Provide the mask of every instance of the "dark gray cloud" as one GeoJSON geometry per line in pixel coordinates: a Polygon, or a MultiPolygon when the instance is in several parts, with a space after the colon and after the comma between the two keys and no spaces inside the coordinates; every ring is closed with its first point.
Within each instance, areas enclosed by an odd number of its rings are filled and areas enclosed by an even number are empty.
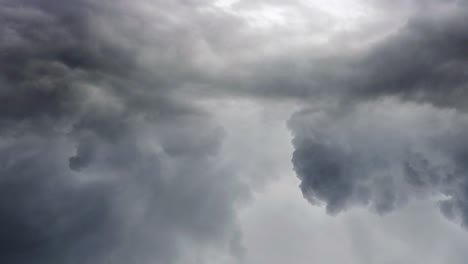
{"type": "Polygon", "coordinates": [[[335,213],[353,205],[368,206],[380,213],[388,212],[406,203],[409,198],[425,197],[436,192],[449,196],[456,195],[448,189],[457,184],[457,178],[463,177],[462,162],[456,161],[455,152],[450,150],[454,143],[448,143],[449,140],[455,142],[464,139],[458,135],[450,134],[451,130],[462,129],[466,120],[454,111],[439,109],[429,105],[421,105],[388,99],[383,101],[371,102],[353,107],[345,112],[339,109],[306,111],[295,114],[289,125],[295,133],[293,163],[296,171],[302,180],[301,187],[304,195],[312,201],[325,201],[329,212],[335,213]]]}
{"type": "MultiPolygon", "coordinates": [[[[25,1],[0,1],[0,195],[0,262],[16,264],[40,263],[178,263],[186,258],[194,262],[203,260],[203,252],[215,249],[235,255],[240,253],[239,235],[235,221],[234,207],[244,188],[233,172],[224,169],[219,157],[223,131],[207,114],[188,102],[190,98],[175,98],[169,91],[178,87],[177,83],[187,82],[184,65],[164,64],[177,61],[175,57],[168,58],[151,73],[144,69],[134,49],[126,47],[137,33],[124,27],[138,20],[130,11],[120,24],[113,20],[123,13],[120,2],[112,7],[107,2],[97,3],[83,0],[71,1],[25,1]],[[158,69],[172,69],[172,73],[167,76],[158,69]]],[[[165,52],[156,48],[154,52],[165,52]]]]}
{"type": "Polygon", "coordinates": [[[410,100],[422,102],[429,102],[439,106],[445,107],[466,108],[465,103],[467,99],[466,74],[466,65],[468,58],[468,50],[466,44],[468,40],[468,35],[464,26],[468,20],[468,9],[460,6],[456,11],[452,11],[447,14],[429,13],[418,16],[409,20],[406,26],[396,34],[385,41],[354,65],[357,70],[355,74],[356,82],[351,82],[353,92],[360,96],[368,96],[372,98],[380,95],[384,96],[393,95],[410,100]]]}
{"type": "MultiPolygon", "coordinates": [[[[244,65],[248,70],[245,79],[235,79],[234,83],[238,86],[238,91],[273,98],[298,98],[310,102],[316,99],[342,100],[342,104],[375,99],[379,97],[394,96],[417,102],[428,102],[443,107],[465,108],[466,95],[466,72],[467,50],[466,45],[468,37],[464,26],[468,20],[468,9],[463,1],[436,1],[419,2],[415,1],[371,1],[373,6],[389,16],[400,11],[410,13],[395,25],[387,27],[375,25],[376,29],[363,27],[363,32],[337,32],[328,36],[326,47],[309,45],[299,46],[286,52],[278,52],[271,55],[253,59],[251,63],[244,65]]],[[[321,33],[311,30],[305,33],[312,35],[321,33]]],[[[294,40],[286,43],[291,46],[295,45],[294,40]]]]}
{"type": "Polygon", "coordinates": [[[341,59],[327,59],[332,66],[321,75],[311,74],[318,85],[303,89],[315,104],[313,108],[296,113],[291,119],[289,124],[294,136],[293,142],[295,149],[292,160],[298,176],[301,180],[301,189],[305,197],[314,203],[325,202],[328,213],[336,213],[352,206],[366,206],[380,213],[389,212],[407,203],[411,199],[442,195],[441,210],[447,217],[459,219],[466,226],[468,219],[466,199],[467,167],[466,144],[467,120],[466,110],[468,79],[466,73],[468,58],[468,36],[464,27],[468,21],[468,10],[464,3],[435,1],[430,3],[419,12],[415,12],[403,28],[374,44],[370,48],[345,56],[341,59]]]}

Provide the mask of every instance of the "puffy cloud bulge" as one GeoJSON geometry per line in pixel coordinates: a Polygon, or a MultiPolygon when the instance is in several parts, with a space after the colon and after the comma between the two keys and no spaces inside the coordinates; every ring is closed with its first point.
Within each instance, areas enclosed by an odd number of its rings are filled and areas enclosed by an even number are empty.
{"type": "Polygon", "coordinates": [[[335,75],[333,79],[327,74],[319,77],[319,86],[315,90],[328,89],[332,90],[312,107],[295,114],[289,123],[294,135],[293,142],[295,149],[292,160],[297,173],[302,182],[300,187],[305,197],[314,203],[325,202],[328,213],[336,213],[354,205],[369,207],[380,213],[390,212],[415,198],[444,197],[438,203],[442,212],[451,219],[456,219],[466,226],[468,219],[466,201],[466,150],[467,115],[466,111],[467,93],[467,34],[464,26],[468,20],[466,4],[461,1],[431,1],[420,7],[421,11],[414,12],[402,27],[375,43],[369,48],[349,56],[344,60],[330,62],[339,64],[338,71],[326,71],[335,75]]]}

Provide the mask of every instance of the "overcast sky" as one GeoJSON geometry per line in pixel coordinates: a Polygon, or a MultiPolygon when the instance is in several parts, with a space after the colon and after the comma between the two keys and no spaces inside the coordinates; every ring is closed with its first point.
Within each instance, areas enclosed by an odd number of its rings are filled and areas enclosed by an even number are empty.
{"type": "Polygon", "coordinates": [[[0,264],[249,264],[318,263],[341,264],[466,263],[468,234],[468,3],[462,0],[134,0],[0,0],[0,264]]]}

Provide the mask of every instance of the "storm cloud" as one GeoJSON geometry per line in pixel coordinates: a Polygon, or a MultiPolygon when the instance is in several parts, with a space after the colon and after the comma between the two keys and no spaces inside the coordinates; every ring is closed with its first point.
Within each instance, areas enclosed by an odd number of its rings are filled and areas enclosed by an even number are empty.
{"type": "Polygon", "coordinates": [[[402,206],[412,199],[439,197],[438,204],[445,215],[452,219],[456,219],[466,226],[468,222],[466,199],[466,152],[467,116],[466,112],[467,92],[467,35],[464,26],[468,21],[466,4],[459,2],[446,2],[436,1],[427,4],[420,12],[415,12],[403,27],[373,44],[371,48],[353,54],[340,61],[336,71],[327,71],[327,75],[319,77],[321,88],[311,88],[317,90],[330,88],[328,96],[319,97],[314,106],[295,114],[288,123],[294,135],[293,143],[295,147],[292,161],[298,176],[301,180],[301,189],[305,197],[313,203],[325,203],[328,212],[334,214],[353,206],[366,206],[379,213],[386,213],[402,206]]]}
{"type": "MultiPolygon", "coordinates": [[[[99,1],[85,0],[0,0],[0,262],[16,264],[118,264],[137,263],[192,264],[275,263],[283,261],[310,262],[310,248],[320,249],[323,258],[347,237],[344,232],[334,230],[332,216],[359,206],[374,213],[360,215],[374,225],[381,220],[394,228],[393,222],[378,216],[397,211],[404,212],[402,222],[420,222],[422,217],[404,207],[412,202],[431,203],[447,218],[468,227],[468,75],[468,6],[464,1],[310,0],[277,1],[273,0],[135,0],[99,1]],[[330,238],[329,245],[308,228],[329,227],[318,233],[330,238]],[[251,198],[257,199],[246,213],[241,210],[251,198]],[[313,205],[324,205],[326,213],[310,206],[299,194],[313,205]],[[299,253],[303,258],[296,260],[296,254],[283,254],[284,250],[299,253]],[[242,231],[247,230],[249,242],[243,240],[242,231]]],[[[380,235],[367,233],[367,225],[350,221],[350,235],[358,252],[357,263],[373,263],[366,247],[376,247],[372,240],[380,235]]],[[[443,217],[431,220],[428,225],[445,225],[443,217]]],[[[382,244],[397,236],[386,230],[382,244]]],[[[336,254],[337,263],[349,256],[336,254]]],[[[440,229],[458,233],[448,225],[440,229]]],[[[433,217],[433,211],[421,210],[433,217]]],[[[416,252],[426,252],[421,245],[416,252]]],[[[452,259],[466,259],[459,254],[452,259]]]]}
{"type": "MultiPolygon", "coordinates": [[[[95,3],[91,1],[1,1],[0,78],[0,176],[0,263],[177,263],[191,261],[204,261],[204,253],[214,249],[236,257],[241,254],[234,207],[244,188],[241,182],[234,177],[235,173],[224,168],[220,161],[219,154],[224,132],[208,114],[191,103],[185,98],[175,98],[168,90],[177,88],[177,82],[185,82],[182,69],[177,65],[159,65],[165,69],[172,68],[172,76],[156,70],[144,71],[133,48],[127,47],[134,41],[157,43],[153,41],[137,39],[133,31],[125,29],[126,25],[139,22],[137,16],[128,12],[119,25],[113,19],[123,12],[123,3],[95,3]],[[114,28],[112,37],[104,35],[112,31],[110,27],[114,28]]],[[[177,60],[172,56],[167,63],[177,60]]]]}

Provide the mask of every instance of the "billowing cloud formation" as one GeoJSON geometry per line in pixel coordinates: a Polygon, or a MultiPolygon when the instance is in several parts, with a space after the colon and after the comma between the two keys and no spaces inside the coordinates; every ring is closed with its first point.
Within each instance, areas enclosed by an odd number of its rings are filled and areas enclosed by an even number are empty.
{"type": "Polygon", "coordinates": [[[405,27],[368,53],[354,65],[357,70],[353,75],[352,89],[351,93],[355,93],[359,96],[370,96],[368,97],[394,95],[402,98],[420,102],[429,102],[438,106],[445,107],[466,108],[465,103],[467,99],[466,78],[466,63],[468,59],[468,50],[466,46],[468,35],[464,26],[468,20],[468,8],[461,3],[445,10],[440,6],[441,11],[425,13],[410,19],[405,27]]]}
{"type": "Polygon", "coordinates": [[[404,27],[365,49],[347,56],[341,60],[331,60],[335,70],[327,70],[326,74],[318,76],[318,84],[324,87],[312,87],[310,91],[319,91],[329,89],[321,102],[317,100],[313,108],[294,114],[289,124],[294,134],[294,147],[293,163],[298,176],[302,180],[301,187],[305,197],[313,202],[325,202],[328,212],[335,213],[355,205],[367,206],[380,213],[388,212],[406,203],[409,199],[419,197],[440,196],[444,197],[440,204],[442,212],[450,218],[458,218],[464,225],[468,225],[467,182],[467,119],[466,108],[468,85],[466,72],[468,57],[468,36],[464,27],[468,21],[466,4],[454,1],[428,3],[423,12],[416,12],[404,27]]]}
{"type": "Polygon", "coordinates": [[[120,17],[121,23],[114,21],[122,11],[119,2],[112,6],[105,2],[97,4],[92,1],[0,1],[0,163],[0,262],[16,264],[25,263],[189,263],[203,260],[203,254],[213,249],[239,254],[239,236],[235,222],[234,207],[243,187],[234,177],[234,173],[223,168],[219,158],[223,131],[207,114],[188,102],[189,98],[175,98],[169,91],[178,87],[177,82],[186,82],[183,67],[171,64],[178,58],[172,57],[160,61],[160,68],[172,71],[169,75],[157,70],[144,71],[138,53],[131,47],[132,41],[157,44],[146,39],[134,39],[135,32],[124,27],[139,22],[130,12],[120,17]]]}
{"type": "Polygon", "coordinates": [[[305,105],[305,109],[294,114],[289,121],[295,149],[292,160],[306,198],[314,203],[324,202],[331,215],[353,206],[366,206],[379,213],[389,212],[413,199],[438,197],[442,213],[468,226],[467,183],[467,92],[466,81],[468,9],[463,1],[369,1],[349,0],[331,1],[309,0],[280,1],[272,0],[240,1],[183,0],[178,1],[142,0],[131,1],[51,0],[0,0],[0,263],[91,263],[221,263],[214,255],[239,255],[242,251],[236,218],[237,201],[245,197],[244,180],[252,186],[263,184],[270,178],[289,173],[290,168],[275,159],[284,159],[290,150],[279,142],[287,136],[282,130],[264,137],[267,129],[278,130],[286,115],[305,105]],[[264,108],[272,117],[254,116],[264,108]]]}
{"type": "MultiPolygon", "coordinates": [[[[239,86],[249,93],[275,98],[304,98],[341,100],[345,103],[372,99],[381,96],[393,95],[408,100],[420,102],[430,102],[442,107],[451,107],[464,108],[466,97],[464,65],[467,59],[466,48],[467,34],[464,26],[468,18],[468,9],[463,1],[417,1],[371,1],[376,12],[382,12],[382,22],[369,19],[373,22],[362,22],[361,28],[353,30],[336,29],[323,33],[312,28],[312,24],[302,32],[288,38],[287,47],[278,45],[270,54],[263,54],[262,58],[256,57],[251,64],[244,66],[249,70],[248,81],[239,81],[239,86]],[[394,13],[410,12],[406,17],[398,18],[395,13],[396,21],[384,22],[394,13]],[[402,2],[407,3],[410,7],[398,7],[402,2]],[[315,41],[312,37],[320,38],[315,41]],[[307,38],[304,34],[312,36],[307,38]]],[[[321,21],[317,19],[306,20],[311,23],[321,21]]],[[[311,9],[307,15],[313,15],[311,9]]]]}
{"type": "Polygon", "coordinates": [[[354,204],[369,205],[379,212],[386,212],[405,202],[410,196],[427,194],[433,189],[448,196],[457,195],[450,192],[452,184],[458,185],[457,179],[464,174],[463,168],[464,160],[458,160],[459,155],[452,144],[463,139],[463,135],[458,134],[466,128],[466,116],[457,114],[454,110],[441,110],[427,104],[421,105],[388,99],[388,100],[360,104],[352,109],[347,109],[346,113],[330,110],[305,111],[295,114],[290,123],[291,128],[296,132],[294,143],[296,148],[293,160],[297,172],[302,181],[301,188],[310,200],[318,199],[326,201],[328,211],[333,213],[354,204]]]}

